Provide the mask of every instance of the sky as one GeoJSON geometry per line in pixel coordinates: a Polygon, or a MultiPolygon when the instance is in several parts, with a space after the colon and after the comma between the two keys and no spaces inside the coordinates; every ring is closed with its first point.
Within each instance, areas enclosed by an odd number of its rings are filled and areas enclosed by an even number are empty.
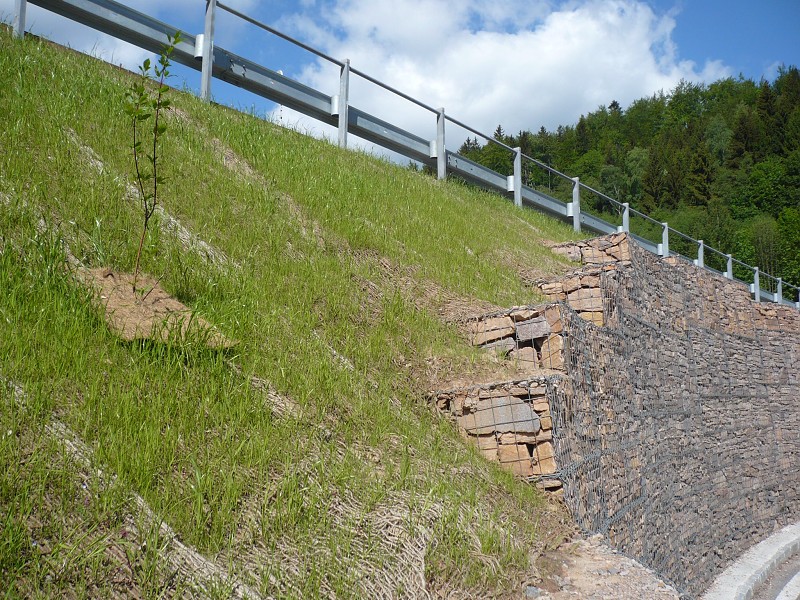
{"type": "MultiPolygon", "coordinates": [[[[727,76],[774,80],[781,65],[800,65],[800,0],[486,0],[225,0],[227,4],[341,60],[349,58],[353,67],[434,107],[444,107],[448,115],[490,135],[500,123],[508,133],[576,124],[580,116],[617,100],[624,109],[637,99],[674,88],[682,80],[706,84],[727,76]]],[[[332,95],[338,93],[338,68],[219,9],[215,44],[332,95]]],[[[148,53],[29,4],[27,28],[37,34],[135,70],[148,53]]],[[[435,116],[357,77],[351,78],[350,103],[428,139],[435,138],[435,116]]],[[[336,136],[333,129],[215,79],[211,86],[214,99],[279,121],[316,135],[336,136]]],[[[203,31],[204,0],[126,0],[122,3],[192,34],[203,31]]],[[[199,72],[176,67],[177,83],[199,90],[199,72]]],[[[0,0],[0,19],[12,22],[15,0],[0,0]]],[[[448,139],[464,139],[464,131],[448,135],[448,139]]]]}

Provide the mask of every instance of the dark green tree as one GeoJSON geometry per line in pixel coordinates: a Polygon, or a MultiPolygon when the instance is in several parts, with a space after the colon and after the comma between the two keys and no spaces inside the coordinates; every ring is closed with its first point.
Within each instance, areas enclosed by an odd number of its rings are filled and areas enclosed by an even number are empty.
{"type": "Polygon", "coordinates": [[[686,176],[683,199],[686,204],[692,206],[706,206],[711,199],[715,174],[712,159],[707,146],[699,141],[693,145],[689,163],[689,169],[686,176]]]}

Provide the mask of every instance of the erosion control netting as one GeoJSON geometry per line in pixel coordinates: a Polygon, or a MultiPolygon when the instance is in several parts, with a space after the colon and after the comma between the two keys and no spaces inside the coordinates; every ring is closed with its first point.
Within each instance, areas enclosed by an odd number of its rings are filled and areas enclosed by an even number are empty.
{"type": "Polygon", "coordinates": [[[583,531],[604,533],[612,545],[652,568],[690,598],[704,591],[723,568],[750,546],[800,515],[800,404],[800,316],[793,308],[754,305],[744,286],[712,276],[679,261],[663,261],[633,246],[631,266],[602,273],[602,286],[606,328],[595,327],[567,308],[562,312],[567,385],[549,385],[548,397],[552,415],[557,474],[564,482],[565,500],[583,531]]]}

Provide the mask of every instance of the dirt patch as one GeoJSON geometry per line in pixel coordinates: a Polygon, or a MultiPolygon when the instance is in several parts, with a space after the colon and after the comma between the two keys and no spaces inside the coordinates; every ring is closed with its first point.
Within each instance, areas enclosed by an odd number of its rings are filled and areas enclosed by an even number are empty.
{"type": "Polygon", "coordinates": [[[621,554],[603,543],[602,536],[598,535],[585,539],[578,539],[563,545],[553,552],[542,555],[537,562],[537,568],[542,576],[542,581],[536,586],[529,586],[526,592],[526,598],[539,598],[543,600],[573,600],[577,598],[588,600],[603,600],[607,599],[622,600],[678,600],[681,596],[675,589],[658,578],[653,572],[634,560],[621,554]]]}
{"type": "MultiPolygon", "coordinates": [[[[537,260],[535,264],[531,264],[530,259],[517,254],[506,249],[498,249],[491,252],[498,262],[516,273],[524,285],[539,292],[540,283],[562,276],[575,268],[574,264],[567,263],[555,253],[548,253],[537,260]]],[[[551,247],[549,241],[541,241],[546,246],[551,247]]]]}
{"type": "Polygon", "coordinates": [[[429,280],[421,280],[417,274],[419,269],[412,267],[403,267],[394,263],[388,258],[365,252],[355,255],[358,262],[370,263],[376,267],[375,271],[378,275],[379,285],[366,283],[375,290],[396,288],[403,297],[420,309],[436,314],[444,321],[450,323],[464,322],[478,315],[502,311],[502,308],[489,302],[457,294],[429,280]]]}
{"type": "Polygon", "coordinates": [[[145,275],[139,275],[135,291],[133,274],[115,272],[103,267],[79,272],[80,279],[90,287],[105,310],[104,316],[109,328],[124,340],[150,339],[165,342],[179,341],[195,338],[211,348],[218,349],[230,348],[236,343],[223,335],[214,326],[167,293],[156,279],[145,275]]]}
{"type": "Polygon", "coordinates": [[[501,355],[489,351],[481,350],[475,356],[446,358],[440,357],[429,357],[425,360],[426,365],[422,382],[428,386],[424,389],[433,390],[447,390],[460,389],[486,385],[499,382],[523,380],[532,377],[556,375],[563,376],[563,372],[555,370],[538,368],[533,371],[525,363],[508,360],[501,355]]]}
{"type": "Polygon", "coordinates": [[[265,184],[267,184],[263,177],[252,168],[252,166],[218,138],[214,137],[211,141],[212,146],[220,158],[224,166],[229,170],[243,177],[265,184]]]}

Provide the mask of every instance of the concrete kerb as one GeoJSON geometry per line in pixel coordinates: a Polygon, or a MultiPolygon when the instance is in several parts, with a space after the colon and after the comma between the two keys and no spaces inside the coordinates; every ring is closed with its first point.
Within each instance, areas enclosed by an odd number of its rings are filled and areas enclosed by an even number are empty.
{"type": "Polygon", "coordinates": [[[757,587],[771,574],[785,562],[800,551],[800,521],[787,526],[749,549],[716,578],[713,584],[702,597],[702,600],[751,600],[757,587]]]}
{"type": "Polygon", "coordinates": [[[776,600],[795,600],[800,597],[800,573],[799,573],[793,577],[780,593],[776,600]]]}

